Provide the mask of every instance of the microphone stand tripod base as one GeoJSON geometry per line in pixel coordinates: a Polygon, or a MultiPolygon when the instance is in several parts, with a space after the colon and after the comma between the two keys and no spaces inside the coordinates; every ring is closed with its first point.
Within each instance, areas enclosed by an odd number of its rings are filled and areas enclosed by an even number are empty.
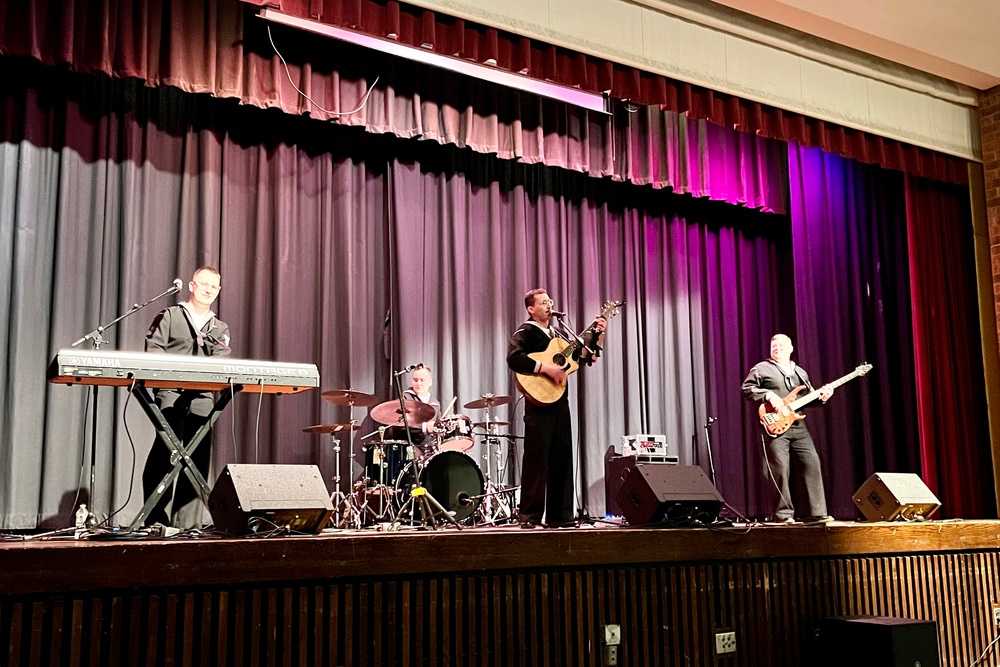
{"type": "Polygon", "coordinates": [[[422,486],[417,486],[412,489],[410,497],[399,510],[389,530],[394,531],[398,530],[401,518],[409,512],[411,516],[418,508],[423,518],[422,523],[434,531],[438,524],[436,517],[441,515],[461,531],[462,527],[448,511],[422,486]]]}

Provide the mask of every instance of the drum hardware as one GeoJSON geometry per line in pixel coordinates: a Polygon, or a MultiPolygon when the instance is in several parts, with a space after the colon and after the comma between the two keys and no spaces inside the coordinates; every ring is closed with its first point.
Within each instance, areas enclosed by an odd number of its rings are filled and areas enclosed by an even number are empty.
{"type": "Polygon", "coordinates": [[[333,518],[335,525],[340,525],[344,515],[350,512],[350,502],[347,495],[341,491],[341,476],[340,463],[341,441],[336,435],[342,431],[348,430],[352,433],[360,427],[355,423],[324,424],[307,427],[302,432],[317,434],[329,434],[335,458],[334,490],[329,498],[334,505],[334,513],[333,518]],[[346,505],[344,512],[341,508],[346,505]]]}
{"type": "Polygon", "coordinates": [[[436,531],[438,523],[436,517],[444,517],[461,531],[462,527],[453,516],[454,512],[446,510],[424,487],[418,485],[412,488],[410,496],[398,512],[389,530],[397,530],[401,524],[401,518],[408,513],[415,520],[418,509],[422,517],[422,524],[436,531]]]}
{"type": "Polygon", "coordinates": [[[509,492],[502,485],[505,469],[500,439],[502,435],[496,430],[503,426],[508,426],[510,422],[492,419],[491,407],[509,404],[512,400],[511,396],[496,395],[486,392],[479,399],[469,402],[465,407],[472,409],[481,409],[485,411],[484,421],[475,423],[475,427],[482,428],[485,432],[485,446],[483,450],[483,459],[485,463],[485,483],[484,488],[485,494],[477,515],[477,523],[494,524],[515,520],[516,514],[513,492],[509,492]]]}
{"type": "Polygon", "coordinates": [[[353,411],[355,407],[368,407],[377,403],[377,399],[373,394],[357,391],[351,388],[343,390],[329,390],[322,393],[321,397],[328,402],[348,407],[350,420],[345,424],[334,424],[309,427],[304,431],[314,433],[330,433],[335,455],[335,463],[334,490],[330,497],[336,509],[332,518],[336,527],[346,528],[352,520],[359,528],[361,520],[353,504],[354,494],[344,492],[341,487],[342,482],[340,453],[342,444],[336,434],[347,429],[350,435],[349,444],[350,471],[353,471],[355,459],[355,431],[360,428],[358,423],[354,418],[353,411]]]}
{"type": "Polygon", "coordinates": [[[513,522],[517,519],[517,515],[515,494],[520,490],[521,486],[509,487],[503,487],[488,483],[486,492],[477,497],[481,502],[476,523],[480,525],[496,525],[513,522]]]}

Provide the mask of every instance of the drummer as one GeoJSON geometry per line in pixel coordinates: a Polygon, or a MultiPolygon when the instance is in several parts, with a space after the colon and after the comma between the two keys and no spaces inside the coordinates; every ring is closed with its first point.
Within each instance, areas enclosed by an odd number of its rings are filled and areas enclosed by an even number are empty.
{"type": "MultiPolygon", "coordinates": [[[[431,388],[433,384],[433,374],[430,368],[422,364],[418,364],[412,375],[412,386],[403,392],[403,400],[413,400],[429,405],[435,409],[434,419],[420,424],[419,428],[409,428],[413,445],[421,446],[429,439],[441,409],[440,402],[431,396],[431,388]]],[[[402,427],[393,427],[388,437],[400,440],[406,440],[406,434],[402,427]]]]}

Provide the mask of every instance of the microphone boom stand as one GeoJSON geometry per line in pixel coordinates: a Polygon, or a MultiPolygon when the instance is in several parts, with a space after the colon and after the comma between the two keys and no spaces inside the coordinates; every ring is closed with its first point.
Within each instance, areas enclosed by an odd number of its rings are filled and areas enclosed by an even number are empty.
{"type": "MultiPolygon", "coordinates": [[[[99,350],[101,346],[107,343],[102,334],[122,320],[134,314],[154,301],[169,295],[175,294],[180,291],[179,279],[171,288],[141,304],[134,304],[127,312],[108,323],[100,326],[72,343],[71,347],[76,347],[87,341],[91,341],[95,351],[99,350]]],[[[99,384],[92,384],[92,411],[90,465],[90,495],[89,499],[91,511],[91,515],[96,516],[95,509],[96,461],[96,443],[98,432],[98,406],[99,384]]]]}
{"type": "MultiPolygon", "coordinates": [[[[708,421],[704,426],[710,470],[711,481],[713,486],[717,489],[716,478],[709,427],[718,420],[714,417],[709,417],[708,421]]],[[[748,523],[748,519],[723,499],[723,506],[729,510],[745,523],[748,523]]]]}

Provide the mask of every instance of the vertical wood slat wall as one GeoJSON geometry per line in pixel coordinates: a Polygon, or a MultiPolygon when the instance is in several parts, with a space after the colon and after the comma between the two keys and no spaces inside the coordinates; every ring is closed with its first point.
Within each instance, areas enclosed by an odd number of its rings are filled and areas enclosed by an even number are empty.
{"type": "Polygon", "coordinates": [[[942,666],[971,665],[1000,630],[992,622],[992,605],[1000,600],[1000,555],[997,551],[881,557],[796,560],[425,576],[186,590],[124,592],[0,599],[0,665],[226,665],[504,665],[602,665],[601,626],[610,622],[622,625],[619,665],[759,665],[794,666],[808,664],[804,653],[814,618],[849,614],[899,616],[937,621],[942,666]],[[714,636],[717,631],[736,631],[738,650],[735,655],[715,656],[714,636]]]}

